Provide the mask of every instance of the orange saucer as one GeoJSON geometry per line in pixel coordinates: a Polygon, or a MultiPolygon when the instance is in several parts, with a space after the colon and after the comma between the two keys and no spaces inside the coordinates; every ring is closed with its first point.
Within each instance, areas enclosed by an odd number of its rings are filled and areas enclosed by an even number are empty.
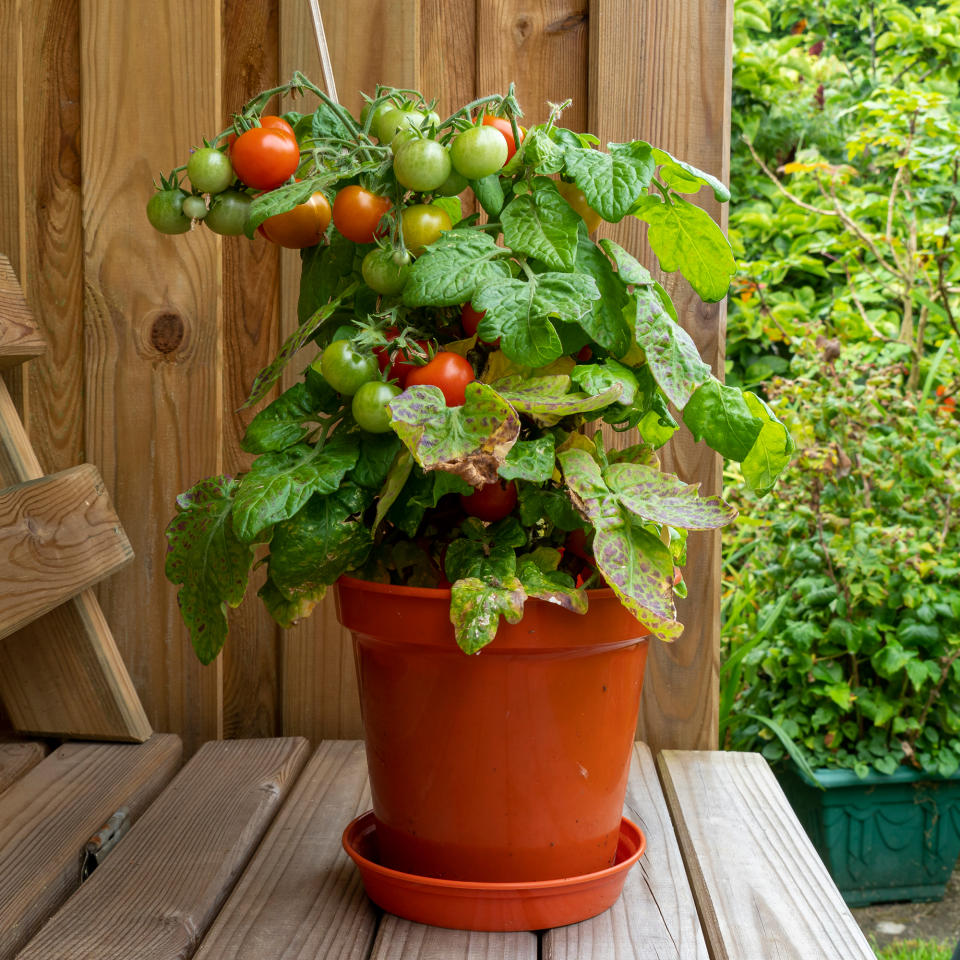
{"type": "Polygon", "coordinates": [[[551,880],[510,883],[455,881],[407,874],[378,864],[375,820],[371,810],[349,823],[343,835],[343,847],[359,868],[368,896],[381,908],[398,916],[421,923],[456,929],[491,931],[515,931],[538,930],[571,924],[595,916],[612,906],[620,894],[628,871],[645,851],[644,833],[630,819],[622,818],[616,859],[612,867],[585,875],[551,880]]]}

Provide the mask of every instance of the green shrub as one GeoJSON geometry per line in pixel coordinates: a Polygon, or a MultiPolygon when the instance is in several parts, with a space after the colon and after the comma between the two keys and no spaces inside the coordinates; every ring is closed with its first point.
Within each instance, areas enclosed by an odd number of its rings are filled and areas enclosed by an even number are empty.
{"type": "Polygon", "coordinates": [[[727,544],[726,661],[721,674],[721,741],[730,749],[760,750],[773,762],[794,746],[812,766],[849,767],[863,777],[870,768],[890,773],[905,761],[930,773],[950,775],[960,767],[960,427],[954,406],[905,390],[910,349],[902,344],[847,346],[823,339],[801,345],[791,380],[775,379],[770,386],[771,403],[792,429],[799,452],[778,486],[727,544]]]}

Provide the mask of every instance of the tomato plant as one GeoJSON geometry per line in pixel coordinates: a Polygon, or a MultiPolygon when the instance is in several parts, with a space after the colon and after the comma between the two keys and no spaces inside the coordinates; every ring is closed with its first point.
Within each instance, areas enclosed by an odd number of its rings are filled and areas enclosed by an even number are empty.
{"type": "MultiPolygon", "coordinates": [[[[467,338],[477,335],[479,323],[485,315],[486,311],[476,311],[470,303],[464,303],[461,309],[461,325],[467,338]]],[[[498,338],[490,344],[494,346],[499,346],[500,338],[498,338]]],[[[487,341],[480,340],[485,344],[487,341]]]]}
{"type": "Polygon", "coordinates": [[[370,243],[383,233],[379,226],[383,217],[391,209],[391,200],[387,197],[377,195],[358,185],[349,185],[342,188],[335,197],[332,214],[335,227],[344,236],[356,243],[370,243]]]}
{"type": "Polygon", "coordinates": [[[208,210],[207,204],[201,196],[193,195],[189,195],[183,201],[182,209],[184,215],[193,219],[201,220],[206,217],[208,210]]]}
{"type": "Polygon", "coordinates": [[[557,182],[557,187],[562,197],[584,221],[587,227],[588,233],[592,233],[603,221],[601,216],[589,206],[584,192],[574,184],[562,180],[557,182]]]}
{"type": "Polygon", "coordinates": [[[260,227],[267,239],[283,247],[298,249],[314,246],[322,240],[331,220],[331,207],[325,195],[318,190],[305,202],[284,213],[278,214],[265,220],[260,227]]]}
{"type": "Polygon", "coordinates": [[[230,160],[223,151],[209,147],[194,150],[187,164],[187,175],[192,185],[198,192],[215,194],[227,189],[236,177],[230,160]]]}
{"type": "MultiPolygon", "coordinates": [[[[286,120],[281,117],[273,115],[264,115],[259,118],[259,126],[272,129],[286,133],[295,138],[295,133],[293,128],[286,120]]],[[[228,138],[228,151],[231,150],[238,137],[237,133],[231,133],[228,138]]]]}
{"type": "Polygon", "coordinates": [[[374,380],[377,376],[377,363],[372,355],[362,353],[355,348],[350,339],[334,340],[324,349],[320,360],[320,372],[328,384],[339,393],[348,396],[353,396],[365,382],[374,380]]]}
{"type": "MultiPolygon", "coordinates": [[[[515,140],[511,123],[508,119],[487,114],[482,117],[482,124],[497,129],[503,136],[507,144],[507,163],[512,158],[516,151],[518,145],[515,140]]],[[[520,138],[522,142],[523,136],[520,132],[520,138]]]]}
{"type": "Polygon", "coordinates": [[[190,230],[192,223],[190,216],[184,214],[183,205],[188,196],[182,189],[175,188],[157,191],[152,195],[147,205],[147,217],[152,226],[161,233],[168,234],[179,234],[190,230]]]}
{"type": "Polygon", "coordinates": [[[242,182],[258,190],[272,190],[284,183],[296,172],[300,161],[299,147],[293,134],[274,127],[253,127],[237,137],[231,148],[230,155],[234,170],[242,182]]]}
{"type": "Polygon", "coordinates": [[[451,351],[440,351],[425,365],[409,372],[406,378],[406,387],[421,385],[438,387],[443,394],[447,407],[462,406],[465,402],[465,387],[476,379],[473,368],[467,359],[451,351]]]}
{"type": "Polygon", "coordinates": [[[204,224],[215,233],[231,236],[243,234],[246,226],[252,201],[249,195],[235,190],[227,190],[213,197],[210,207],[204,220],[204,224]]]}
{"type": "Polygon", "coordinates": [[[460,502],[466,514],[488,522],[493,522],[503,519],[511,513],[516,505],[518,498],[515,482],[500,479],[477,488],[469,495],[460,494],[460,502]]]}
{"type": "Polygon", "coordinates": [[[424,138],[414,137],[400,147],[394,158],[393,169],[398,182],[409,189],[419,192],[431,192],[445,183],[451,172],[451,162],[447,149],[436,141],[424,138]]]}
{"type": "Polygon", "coordinates": [[[388,403],[401,392],[398,386],[377,380],[371,380],[362,384],[353,396],[351,410],[354,418],[360,427],[370,433],[386,433],[390,431],[392,415],[388,403]]]}
{"type": "Polygon", "coordinates": [[[444,231],[450,230],[452,226],[449,215],[443,208],[430,204],[417,204],[404,208],[400,217],[405,246],[416,256],[421,255],[428,246],[436,241],[444,231]]]}
{"type": "Polygon", "coordinates": [[[397,264],[394,260],[393,253],[389,250],[378,248],[368,252],[365,256],[361,268],[362,276],[369,287],[378,293],[392,296],[400,293],[405,285],[409,271],[409,263],[403,263],[397,264]]]}
{"type": "Polygon", "coordinates": [[[408,377],[411,372],[420,368],[422,364],[417,360],[425,362],[429,359],[430,345],[426,339],[415,339],[416,349],[395,347],[391,343],[399,337],[399,330],[395,327],[391,327],[385,333],[388,345],[375,348],[374,352],[381,372],[386,372],[386,379],[390,381],[396,380],[402,388],[406,386],[408,377]]]}
{"type": "Polygon", "coordinates": [[[461,133],[454,139],[450,151],[451,159],[454,169],[469,180],[480,180],[500,170],[508,160],[508,144],[501,132],[493,127],[481,125],[469,128],[461,133]]]}

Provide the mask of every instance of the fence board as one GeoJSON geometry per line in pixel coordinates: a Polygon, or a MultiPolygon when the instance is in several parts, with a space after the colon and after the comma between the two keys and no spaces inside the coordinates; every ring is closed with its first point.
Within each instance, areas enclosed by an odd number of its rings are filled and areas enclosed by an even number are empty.
{"type": "Polygon", "coordinates": [[[202,131],[216,129],[222,118],[220,99],[220,0],[138,0],[120,5],[113,0],[82,0],[83,167],[87,354],[85,358],[88,455],[101,468],[140,562],[98,588],[101,603],[156,727],[181,732],[187,752],[222,732],[221,665],[201,668],[187,642],[172,589],[163,578],[165,543],[162,534],[176,495],[204,477],[221,471],[223,402],[219,241],[207,230],[173,238],[153,233],[143,218],[153,176],[185,159],[202,131]]]}
{"type": "MultiPolygon", "coordinates": [[[[726,180],[729,172],[729,126],[731,95],[732,0],[694,0],[680,5],[670,0],[651,0],[639,6],[630,0],[592,0],[590,47],[590,127],[604,142],[642,138],[726,180]]],[[[688,599],[678,604],[678,613],[685,626],[683,638],[675,644],[654,644],[648,661],[639,735],[654,748],[716,748],[718,717],[718,669],[720,626],[720,533],[692,533],[688,542],[688,599]]],[[[702,304],[684,280],[653,270],[674,299],[681,321],[718,377],[723,374],[725,310],[722,304],[702,304]]],[[[707,495],[721,492],[721,460],[683,428],[662,454],[663,464],[689,482],[699,480],[707,495]]],[[[632,219],[602,230],[655,268],[640,221],[632,219]]],[[[707,190],[695,199],[717,218],[718,208],[707,190]]],[[[620,444],[630,443],[629,435],[620,434],[620,444]]]]}
{"type": "MultiPolygon", "coordinates": [[[[226,238],[222,244],[224,399],[223,470],[232,476],[248,467],[252,457],[241,450],[239,443],[254,412],[239,410],[258,371],[271,361],[279,347],[279,248],[258,236],[252,243],[244,237],[226,238]]],[[[262,571],[250,585],[248,602],[228,613],[230,636],[223,653],[223,733],[229,737],[273,736],[279,728],[279,638],[277,625],[254,596],[262,581],[262,571]]],[[[279,15],[276,0],[225,0],[223,18],[222,124],[252,96],[277,84],[279,15]]]]}

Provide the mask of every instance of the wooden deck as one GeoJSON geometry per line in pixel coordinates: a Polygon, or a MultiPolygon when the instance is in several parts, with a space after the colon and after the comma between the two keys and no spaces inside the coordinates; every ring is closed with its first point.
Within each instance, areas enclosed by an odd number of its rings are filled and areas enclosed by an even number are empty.
{"type": "Polygon", "coordinates": [[[873,954],[796,820],[765,762],[759,755],[664,751],[655,762],[645,744],[636,744],[624,813],[643,827],[648,843],[646,853],[628,876],[622,897],[609,911],[583,923],[536,933],[475,933],[427,927],[381,913],[366,897],[357,871],[340,846],[345,823],[370,807],[363,748],[357,741],[324,741],[313,752],[303,738],[208,742],[179,773],[180,745],[176,737],[156,735],[144,744],[69,744],[48,755],[20,744],[0,746],[0,960],[229,960],[460,960],[834,960],[872,960],[873,954]],[[86,841],[122,807],[134,824],[85,880],[80,881],[86,841]]]}

